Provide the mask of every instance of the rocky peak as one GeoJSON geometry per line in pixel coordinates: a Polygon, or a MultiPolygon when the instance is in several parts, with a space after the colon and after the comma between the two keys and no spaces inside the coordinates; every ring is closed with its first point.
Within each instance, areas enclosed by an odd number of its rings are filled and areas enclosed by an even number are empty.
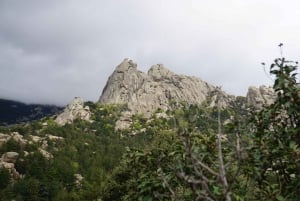
{"type": "Polygon", "coordinates": [[[137,64],[127,58],[125,58],[117,67],[115,71],[118,72],[123,73],[121,72],[126,72],[130,70],[136,70],[137,68],[137,64]]]}
{"type": "Polygon", "coordinates": [[[123,62],[118,65],[116,69],[113,73],[109,78],[106,85],[103,90],[102,94],[99,100],[100,103],[106,103],[119,104],[128,103],[137,90],[140,88],[144,80],[147,75],[144,73],[137,70],[137,66],[132,60],[124,59],[123,62]]]}
{"type": "Polygon", "coordinates": [[[165,79],[169,79],[175,75],[175,74],[163,66],[163,64],[156,64],[158,65],[154,65],[149,69],[148,73],[148,77],[149,76],[155,81],[159,81],[165,79]]]}
{"type": "Polygon", "coordinates": [[[119,65],[109,78],[104,88],[99,100],[99,103],[104,104],[126,104],[128,109],[117,123],[117,128],[126,128],[130,123],[129,119],[131,115],[141,113],[147,117],[159,108],[163,110],[170,109],[170,101],[181,102],[185,102],[191,104],[200,104],[208,98],[216,88],[200,79],[195,77],[175,74],[161,64],[153,65],[149,70],[147,74],[138,70],[136,64],[130,60],[126,59],[119,65]],[[122,121],[122,119],[126,119],[126,121],[122,121]]]}
{"type": "Polygon", "coordinates": [[[79,97],[75,97],[67,106],[61,114],[59,114],[55,120],[57,124],[62,125],[64,125],[68,123],[72,123],[75,119],[90,120],[91,113],[88,106],[86,107],[84,107],[84,103],[83,99],[79,97]]]}

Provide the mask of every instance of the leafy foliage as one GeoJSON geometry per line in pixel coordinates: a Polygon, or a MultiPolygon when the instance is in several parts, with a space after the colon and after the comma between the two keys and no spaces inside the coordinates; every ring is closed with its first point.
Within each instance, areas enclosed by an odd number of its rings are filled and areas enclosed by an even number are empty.
{"type": "Polygon", "coordinates": [[[300,170],[300,151],[299,147],[300,143],[300,89],[297,83],[296,75],[297,63],[288,61],[284,58],[280,58],[275,60],[270,69],[270,73],[275,75],[275,81],[273,87],[276,93],[277,98],[274,103],[269,106],[265,106],[259,113],[252,116],[253,133],[252,140],[253,138],[252,146],[249,147],[250,157],[250,161],[249,165],[252,178],[254,178],[256,187],[255,190],[256,199],[265,200],[299,200],[300,196],[300,170]]]}

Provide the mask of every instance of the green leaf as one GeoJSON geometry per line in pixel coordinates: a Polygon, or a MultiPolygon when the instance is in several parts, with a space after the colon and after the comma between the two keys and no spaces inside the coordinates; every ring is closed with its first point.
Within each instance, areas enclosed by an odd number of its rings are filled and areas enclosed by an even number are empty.
{"type": "Polygon", "coordinates": [[[276,198],[278,201],[286,201],[286,199],[280,195],[277,195],[276,198]]]}

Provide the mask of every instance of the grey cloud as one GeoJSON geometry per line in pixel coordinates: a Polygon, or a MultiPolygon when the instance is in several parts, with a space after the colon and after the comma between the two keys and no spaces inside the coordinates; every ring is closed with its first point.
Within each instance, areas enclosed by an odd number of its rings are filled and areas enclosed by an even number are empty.
{"type": "Polygon", "coordinates": [[[285,42],[284,52],[286,56],[295,59],[299,58],[300,40],[300,28],[297,20],[300,16],[296,11],[300,4],[295,1],[289,0],[284,2],[276,0],[269,3],[256,0],[250,1],[215,1],[193,0],[189,1],[171,0],[156,0],[150,1],[128,0],[121,1],[113,0],[109,1],[99,0],[84,1],[74,0],[55,0],[51,1],[31,0],[24,1],[8,0],[1,0],[0,5],[0,97],[11,98],[31,102],[65,104],[75,96],[81,96],[87,100],[97,100],[108,77],[123,58],[127,57],[136,61],[141,70],[146,71],[152,64],[163,63],[174,72],[196,76],[216,85],[222,85],[224,90],[237,95],[245,95],[248,85],[271,84],[260,65],[261,61],[271,62],[273,58],[278,57],[279,53],[276,43],[285,42]]]}

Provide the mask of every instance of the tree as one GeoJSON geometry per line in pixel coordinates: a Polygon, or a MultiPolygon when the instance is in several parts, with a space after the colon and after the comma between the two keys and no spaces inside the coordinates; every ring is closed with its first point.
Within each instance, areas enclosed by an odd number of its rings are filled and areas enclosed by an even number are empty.
{"type": "Polygon", "coordinates": [[[278,58],[271,64],[270,71],[271,75],[275,76],[275,81],[273,87],[277,97],[274,103],[263,108],[260,112],[253,114],[251,123],[253,132],[252,137],[253,143],[249,148],[249,163],[247,164],[250,169],[250,173],[249,177],[254,178],[255,185],[254,194],[257,200],[300,200],[300,151],[299,147],[300,143],[300,89],[297,83],[297,62],[288,61],[284,58],[278,58]]]}
{"type": "Polygon", "coordinates": [[[161,128],[154,133],[151,144],[143,149],[129,149],[122,167],[114,174],[111,188],[107,189],[107,193],[104,200],[115,200],[116,198],[111,196],[117,192],[123,192],[119,196],[117,200],[125,200],[129,198],[136,200],[231,200],[232,193],[231,190],[235,181],[234,177],[238,175],[238,168],[231,169],[238,166],[237,151],[231,147],[230,142],[226,141],[222,142],[224,136],[221,132],[221,115],[227,114],[227,110],[222,112],[220,107],[217,109],[202,109],[198,106],[193,106],[184,104],[181,108],[168,112],[175,118],[171,118],[165,128],[161,128]],[[208,127],[203,128],[203,132],[199,131],[198,126],[202,126],[205,120],[209,120],[210,124],[204,124],[208,127]],[[218,120],[211,117],[216,112],[218,120]]]}
{"type": "Polygon", "coordinates": [[[16,195],[21,195],[22,200],[27,201],[38,201],[40,200],[39,195],[39,187],[40,183],[37,179],[31,178],[26,178],[28,179],[21,180],[17,183],[14,186],[14,191],[16,195]]]}

